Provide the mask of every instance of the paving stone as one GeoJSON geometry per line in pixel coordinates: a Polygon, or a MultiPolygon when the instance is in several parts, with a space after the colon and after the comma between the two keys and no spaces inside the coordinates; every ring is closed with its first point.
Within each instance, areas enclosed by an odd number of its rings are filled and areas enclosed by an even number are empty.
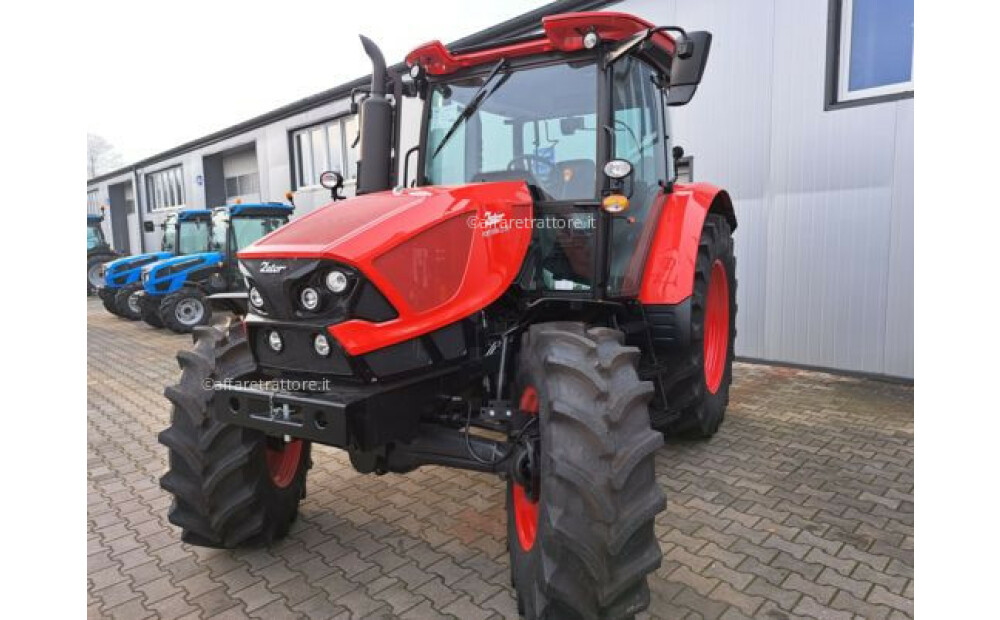
{"type": "MultiPolygon", "coordinates": [[[[308,495],[287,538],[269,547],[245,550],[212,550],[186,545],[166,516],[172,498],[157,485],[168,463],[155,435],[169,423],[170,408],[161,391],[178,377],[175,352],[190,347],[190,339],[108,316],[96,299],[88,299],[88,618],[218,618],[516,618],[516,603],[508,578],[503,484],[487,475],[429,466],[405,476],[363,476],[353,471],[344,453],[315,445],[308,495]]],[[[639,619],[717,620],[863,617],[884,620],[913,617],[913,388],[908,386],[793,369],[737,363],[726,423],[712,442],[670,442],[656,457],[657,479],[668,496],[668,509],[657,517],[655,531],[665,555],[663,566],[650,577],[651,607],[639,619]]]]}

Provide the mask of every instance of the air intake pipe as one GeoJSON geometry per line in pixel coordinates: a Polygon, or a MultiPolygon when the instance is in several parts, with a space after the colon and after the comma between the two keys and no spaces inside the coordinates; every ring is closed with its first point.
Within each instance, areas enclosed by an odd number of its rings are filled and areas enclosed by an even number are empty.
{"type": "Polygon", "coordinates": [[[391,189],[392,185],[391,175],[393,128],[393,106],[386,96],[387,71],[383,54],[375,43],[361,34],[360,38],[364,49],[372,63],[372,78],[370,94],[360,105],[360,134],[357,189],[358,195],[391,189]]]}

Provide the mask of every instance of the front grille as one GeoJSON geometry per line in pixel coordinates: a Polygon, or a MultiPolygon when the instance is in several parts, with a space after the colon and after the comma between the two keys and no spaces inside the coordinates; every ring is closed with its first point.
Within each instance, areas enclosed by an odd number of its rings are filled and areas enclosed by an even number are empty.
{"type": "Polygon", "coordinates": [[[346,356],[333,337],[320,327],[279,324],[248,325],[250,338],[255,356],[262,368],[297,373],[321,375],[349,376],[353,374],[346,356]],[[332,346],[328,356],[322,357],[314,350],[314,338],[320,334],[324,334],[332,346]],[[281,352],[275,352],[269,344],[268,338],[271,331],[277,331],[282,338],[283,346],[281,352]]]}

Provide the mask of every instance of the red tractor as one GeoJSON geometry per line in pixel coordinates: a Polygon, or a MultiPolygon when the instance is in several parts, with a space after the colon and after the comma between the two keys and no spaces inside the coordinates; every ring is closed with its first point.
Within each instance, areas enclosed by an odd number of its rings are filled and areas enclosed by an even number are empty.
{"type": "MultiPolygon", "coordinates": [[[[194,350],[178,354],[183,377],[165,393],[173,405],[171,425],[159,435],[171,462],[161,485],[175,496],[169,515],[187,543],[226,548],[270,542],[286,534],[303,498],[312,442],[344,449],[360,473],[405,473],[426,464],[495,473],[506,482],[511,573],[520,611],[527,618],[629,619],[650,604],[646,577],[662,562],[653,519],[666,506],[653,466],[665,432],[707,437],[717,432],[727,406],[735,331],[734,209],[727,193],[710,185],[677,183],[667,106],[688,103],[701,79],[712,35],[653,25],[629,14],[598,12],[555,15],[543,19],[539,33],[493,45],[449,50],[437,41],[421,46],[407,57],[408,71],[388,71],[375,43],[361,37],[374,66],[371,88],[361,103],[358,197],[332,203],[267,236],[238,254],[247,286],[245,317],[225,325],[197,329],[194,350]],[[399,147],[400,104],[406,98],[423,101],[420,144],[403,155],[399,147]]],[[[229,294],[218,302],[233,307],[240,302],[229,294]]]]}

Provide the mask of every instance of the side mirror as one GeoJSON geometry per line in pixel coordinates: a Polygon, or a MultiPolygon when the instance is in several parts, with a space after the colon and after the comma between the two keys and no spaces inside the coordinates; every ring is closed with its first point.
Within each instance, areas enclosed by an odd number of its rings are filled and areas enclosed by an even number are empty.
{"type": "Polygon", "coordinates": [[[584,128],[584,119],[581,117],[565,117],[560,119],[560,127],[561,133],[565,136],[569,136],[575,134],[576,131],[584,128]]]}
{"type": "Polygon", "coordinates": [[[143,230],[148,233],[151,233],[155,231],[155,224],[151,221],[147,220],[143,222],[143,230]]]}
{"type": "Polygon", "coordinates": [[[667,104],[671,106],[685,105],[692,99],[698,86],[702,80],[712,41],[712,34],[706,31],[688,32],[684,41],[678,43],[678,53],[673,57],[667,94],[667,104]]]}

